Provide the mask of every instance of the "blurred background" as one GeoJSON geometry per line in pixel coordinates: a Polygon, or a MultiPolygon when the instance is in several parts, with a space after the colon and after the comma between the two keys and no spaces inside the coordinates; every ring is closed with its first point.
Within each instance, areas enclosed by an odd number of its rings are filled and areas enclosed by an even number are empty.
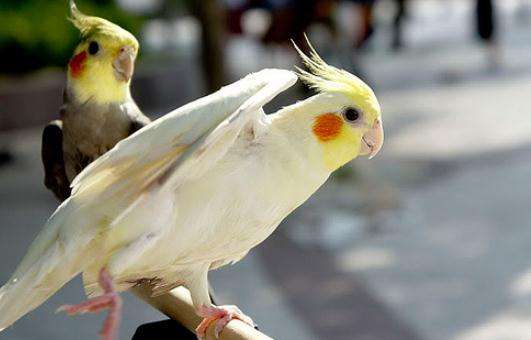
{"type": "MultiPolygon", "coordinates": [[[[444,340],[522,340],[531,338],[531,148],[531,0],[201,0],[78,0],[78,7],[87,14],[102,16],[125,27],[140,39],[141,49],[133,84],[133,97],[150,117],[157,117],[246,74],[267,67],[292,68],[300,63],[289,40],[302,44],[305,32],[326,61],[355,73],[372,85],[382,105],[386,138],[384,149],[375,160],[358,159],[340,170],[309,202],[292,214],[270,238],[239,263],[210,274],[221,302],[238,306],[257,321],[263,332],[277,339],[444,340]]],[[[67,0],[2,0],[0,4],[0,259],[0,282],[7,280],[30,243],[57,204],[52,194],[44,189],[40,152],[40,135],[44,124],[58,116],[65,79],[64,70],[79,35],[67,20],[67,0]]],[[[52,313],[62,303],[75,303],[83,298],[80,278],[74,280],[45,304],[0,335],[0,339],[93,339],[103,316],[66,317],[52,313]]],[[[164,317],[127,294],[121,337],[128,340],[140,324],[164,317]]],[[[295,86],[266,107],[269,112],[312,94],[301,86],[295,86]]]]}

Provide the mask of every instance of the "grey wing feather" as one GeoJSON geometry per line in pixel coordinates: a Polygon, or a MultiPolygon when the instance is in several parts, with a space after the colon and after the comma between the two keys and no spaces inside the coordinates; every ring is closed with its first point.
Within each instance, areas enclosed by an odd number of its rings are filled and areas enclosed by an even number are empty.
{"type": "Polygon", "coordinates": [[[67,178],[65,169],[65,165],[63,155],[63,141],[62,120],[54,120],[47,125],[43,130],[42,141],[41,156],[44,168],[45,176],[45,186],[52,191],[57,198],[62,201],[70,196],[70,183],[67,178]]]}

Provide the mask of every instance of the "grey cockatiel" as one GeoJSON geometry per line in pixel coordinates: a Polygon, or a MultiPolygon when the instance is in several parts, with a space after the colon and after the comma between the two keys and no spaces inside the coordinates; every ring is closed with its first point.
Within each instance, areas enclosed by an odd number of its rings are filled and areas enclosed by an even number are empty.
{"type": "Polygon", "coordinates": [[[53,121],[45,127],[42,139],[42,158],[45,170],[45,185],[62,201],[70,195],[70,183],[81,170],[111,148],[118,142],[150,122],[143,114],[130,96],[130,82],[134,69],[134,64],[138,49],[138,43],[134,36],[120,27],[104,19],[83,15],[71,1],[71,21],[80,30],[82,39],[68,65],[67,84],[64,93],[64,104],[60,112],[60,120],[53,121]]]}

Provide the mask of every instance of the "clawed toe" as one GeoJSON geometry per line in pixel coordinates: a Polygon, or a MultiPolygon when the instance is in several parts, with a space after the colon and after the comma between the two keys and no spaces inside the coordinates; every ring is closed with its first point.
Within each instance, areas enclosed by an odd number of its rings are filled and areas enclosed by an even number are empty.
{"type": "Polygon", "coordinates": [[[73,315],[89,313],[97,313],[108,308],[108,315],[100,332],[102,339],[107,340],[112,340],[116,339],[118,328],[119,328],[122,304],[122,300],[118,293],[113,290],[111,278],[104,268],[100,273],[100,283],[105,293],[102,295],[88,300],[76,305],[64,305],[58,308],[56,312],[65,312],[69,315],[73,315]]]}
{"type": "Polygon", "coordinates": [[[256,327],[252,319],[244,314],[237,306],[201,306],[198,311],[198,314],[204,318],[196,329],[197,338],[201,340],[205,338],[207,330],[212,323],[215,323],[215,337],[219,339],[219,335],[226,325],[233,319],[237,319],[248,324],[253,327],[256,327]]]}
{"type": "Polygon", "coordinates": [[[97,313],[103,310],[111,308],[116,303],[119,298],[116,293],[108,293],[92,299],[88,300],[76,305],[63,305],[59,307],[56,311],[57,313],[61,312],[65,312],[69,315],[73,315],[89,313],[97,313]]]}

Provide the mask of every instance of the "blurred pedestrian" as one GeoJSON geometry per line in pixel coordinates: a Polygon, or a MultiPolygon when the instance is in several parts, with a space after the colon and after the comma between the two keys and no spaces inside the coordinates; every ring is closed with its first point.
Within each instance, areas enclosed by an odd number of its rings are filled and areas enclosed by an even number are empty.
{"type": "Polygon", "coordinates": [[[312,24],[319,24],[325,26],[333,36],[335,33],[335,26],[332,17],[334,2],[331,0],[268,0],[266,2],[272,15],[272,21],[270,26],[263,39],[264,43],[268,44],[272,43],[281,44],[289,44],[292,39],[300,46],[304,46],[304,34],[308,32],[312,24]]]}
{"type": "Polygon", "coordinates": [[[295,14],[292,1],[288,0],[270,0],[265,2],[268,8],[271,12],[272,19],[271,24],[264,37],[263,38],[263,42],[267,44],[273,43],[282,44],[289,41],[294,33],[293,30],[295,14]]]}
{"type": "Polygon", "coordinates": [[[408,0],[394,0],[396,7],[395,16],[393,22],[393,29],[392,46],[391,46],[393,50],[400,50],[403,46],[403,20],[407,13],[407,7],[408,0]]]}
{"type": "Polygon", "coordinates": [[[238,35],[243,33],[242,24],[242,17],[246,10],[248,10],[248,1],[244,0],[224,0],[224,4],[226,8],[226,19],[227,31],[231,34],[238,35]]]}
{"type": "Polygon", "coordinates": [[[356,4],[359,10],[360,23],[357,32],[357,37],[354,45],[357,50],[364,47],[370,39],[374,32],[374,18],[373,13],[374,7],[376,0],[343,0],[345,1],[352,2],[356,4]]]}
{"type": "Polygon", "coordinates": [[[495,38],[495,23],[494,12],[495,10],[493,5],[492,0],[477,0],[476,7],[476,16],[477,32],[480,38],[481,39],[487,42],[492,42],[495,38]]]}
{"type": "Polygon", "coordinates": [[[487,45],[489,62],[492,68],[499,68],[501,61],[501,57],[497,39],[496,10],[492,0],[477,0],[476,7],[476,25],[478,37],[487,45]]]}

